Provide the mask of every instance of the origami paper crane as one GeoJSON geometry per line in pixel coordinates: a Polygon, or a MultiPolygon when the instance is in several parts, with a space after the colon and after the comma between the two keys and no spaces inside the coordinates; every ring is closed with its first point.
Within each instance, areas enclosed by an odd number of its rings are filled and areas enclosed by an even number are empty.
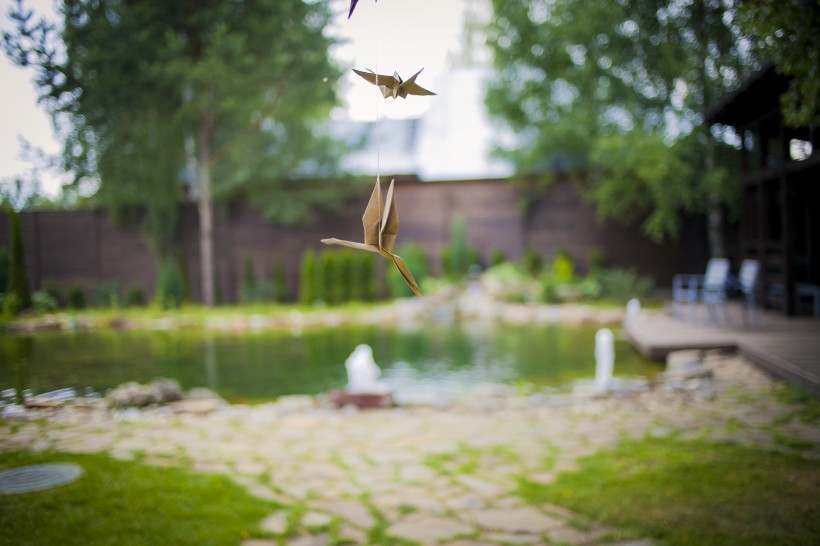
{"type": "Polygon", "coordinates": [[[397,209],[393,202],[394,180],[391,181],[384,204],[382,201],[380,181],[377,177],[376,184],[362,218],[364,229],[364,243],[360,243],[332,238],[322,239],[321,242],[328,245],[338,245],[380,254],[384,257],[393,261],[409,287],[416,295],[421,296],[421,292],[414,279],[401,257],[391,252],[396,239],[399,223],[397,209]]]}
{"type": "Polygon", "coordinates": [[[368,72],[353,69],[354,72],[369,82],[379,87],[385,99],[391,97],[396,98],[398,97],[405,98],[409,95],[434,95],[436,94],[421,87],[415,83],[415,79],[423,69],[423,68],[406,81],[401,78],[397,72],[392,76],[376,74],[368,69],[368,72]]]}
{"type": "Polygon", "coordinates": [[[348,18],[348,19],[351,17],[354,10],[359,0],[351,0],[349,13],[348,18]]]}

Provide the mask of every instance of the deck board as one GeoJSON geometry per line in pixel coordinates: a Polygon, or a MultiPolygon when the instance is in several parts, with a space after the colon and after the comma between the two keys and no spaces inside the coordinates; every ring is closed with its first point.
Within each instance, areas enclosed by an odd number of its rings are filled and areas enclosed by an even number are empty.
{"type": "Polygon", "coordinates": [[[730,306],[730,323],[716,327],[706,324],[704,309],[696,309],[694,321],[684,314],[683,319],[676,319],[669,310],[659,313],[643,313],[624,327],[626,334],[639,351],[650,359],[663,359],[671,351],[689,349],[712,349],[735,350],[775,375],[795,382],[820,396],[820,320],[808,317],[786,317],[777,313],[759,312],[760,327],[756,330],[744,324],[742,310],[737,306],[730,306]]]}

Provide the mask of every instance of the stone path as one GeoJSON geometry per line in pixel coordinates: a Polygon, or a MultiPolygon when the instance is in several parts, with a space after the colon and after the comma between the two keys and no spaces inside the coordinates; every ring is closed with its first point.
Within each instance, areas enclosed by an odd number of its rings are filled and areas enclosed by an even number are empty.
{"type": "Polygon", "coordinates": [[[515,494],[518,477],[549,484],[560,471],[573,470],[579,457],[614,447],[621,438],[677,434],[682,438],[700,437],[731,440],[750,445],[786,450],[800,444],[803,455],[820,459],[820,427],[787,417],[795,408],[778,401],[775,382],[739,357],[710,355],[705,362],[715,375],[706,389],[699,383],[647,390],[619,397],[521,396],[502,386],[483,388],[472,398],[445,408],[414,407],[362,412],[324,407],[308,397],[286,397],[276,403],[250,407],[234,406],[206,415],[176,415],[166,408],[110,413],[100,410],[64,410],[37,421],[0,425],[0,451],[22,448],[83,452],[104,451],[119,459],[138,459],[148,464],[186,466],[197,472],[225,473],[255,496],[281,504],[260,525],[270,538],[247,539],[242,546],[353,544],[409,544],[461,546],[533,544],[650,546],[652,541],[588,521],[557,505],[528,506],[515,494]]]}

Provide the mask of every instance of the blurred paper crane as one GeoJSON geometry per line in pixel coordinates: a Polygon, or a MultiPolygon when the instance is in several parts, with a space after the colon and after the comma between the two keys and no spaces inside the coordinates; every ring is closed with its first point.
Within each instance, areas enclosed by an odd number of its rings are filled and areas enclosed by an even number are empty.
{"type": "Polygon", "coordinates": [[[436,94],[421,87],[415,83],[415,79],[424,68],[405,81],[396,73],[392,76],[377,74],[368,69],[368,72],[353,69],[354,72],[372,84],[378,86],[385,98],[391,97],[396,98],[398,97],[405,98],[409,95],[434,95],[436,94]]]}
{"type": "Polygon", "coordinates": [[[399,222],[397,210],[393,202],[394,179],[390,184],[385,201],[382,204],[382,198],[380,182],[378,178],[362,219],[364,228],[364,243],[360,243],[332,238],[322,239],[321,242],[328,245],[338,245],[380,254],[384,257],[393,261],[407,284],[416,295],[421,296],[421,292],[414,279],[401,257],[391,252],[396,240],[399,222]]]}
{"type": "Polygon", "coordinates": [[[349,19],[352,15],[353,11],[354,11],[357,4],[359,0],[351,0],[349,13],[348,18],[349,19]]]}

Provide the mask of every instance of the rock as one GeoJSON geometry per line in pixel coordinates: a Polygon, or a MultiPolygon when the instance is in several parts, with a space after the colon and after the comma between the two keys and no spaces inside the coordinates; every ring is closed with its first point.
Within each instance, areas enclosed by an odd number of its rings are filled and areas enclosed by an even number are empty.
{"type": "Polygon", "coordinates": [[[450,539],[462,535],[474,533],[474,528],[459,521],[438,517],[429,516],[424,514],[413,514],[404,520],[391,526],[388,530],[389,535],[425,544],[432,544],[450,539]]]}
{"type": "Polygon", "coordinates": [[[666,360],[666,370],[669,371],[690,367],[694,364],[701,364],[702,360],[701,352],[697,350],[684,350],[680,351],[673,351],[668,354],[666,360]]]}
{"type": "Polygon", "coordinates": [[[210,399],[205,398],[201,399],[187,399],[174,402],[169,405],[174,413],[187,413],[199,415],[210,413],[226,406],[226,402],[220,399],[210,399]]]}
{"type": "Polygon", "coordinates": [[[12,404],[4,407],[0,410],[0,417],[7,420],[12,421],[17,421],[26,420],[28,417],[28,412],[24,406],[16,404],[12,404]]]}
{"type": "Polygon", "coordinates": [[[223,398],[216,393],[210,389],[205,387],[195,387],[190,389],[185,397],[187,399],[196,399],[223,400],[223,398]]]}
{"type": "Polygon", "coordinates": [[[298,413],[312,410],[316,406],[312,396],[304,395],[286,395],[278,398],[275,404],[278,410],[285,414],[290,413],[298,413]]]}
{"type": "Polygon", "coordinates": [[[297,537],[288,541],[288,546],[326,546],[330,544],[329,536],[325,533],[312,535],[305,535],[297,537]]]}
{"type": "Polygon", "coordinates": [[[143,385],[133,381],[119,385],[107,393],[106,398],[113,407],[142,407],[154,404],[159,404],[182,400],[182,391],[177,382],[170,379],[158,378],[151,383],[143,385]]]}
{"type": "Polygon", "coordinates": [[[302,517],[302,525],[307,528],[326,528],[333,520],[333,518],[327,514],[321,512],[309,511],[302,517]]]}
{"type": "Polygon", "coordinates": [[[287,515],[284,511],[277,511],[264,519],[260,524],[260,528],[275,535],[281,535],[286,531],[288,526],[287,515]]]}
{"type": "Polygon", "coordinates": [[[510,533],[543,533],[562,526],[563,521],[555,517],[549,516],[531,507],[520,507],[522,508],[498,509],[491,509],[474,512],[471,516],[479,526],[486,529],[502,531],[510,533]]]}

